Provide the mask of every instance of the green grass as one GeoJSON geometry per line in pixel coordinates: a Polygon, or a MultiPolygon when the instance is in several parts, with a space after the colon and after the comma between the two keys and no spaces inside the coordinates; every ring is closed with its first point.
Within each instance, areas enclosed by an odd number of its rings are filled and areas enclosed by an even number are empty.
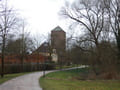
{"type": "Polygon", "coordinates": [[[28,73],[19,73],[15,74],[7,74],[3,76],[5,77],[1,78],[0,76],[0,84],[1,84],[11,79],[22,75],[27,74],[28,73]]]}
{"type": "MultiPolygon", "coordinates": [[[[78,67],[82,65],[77,65],[73,64],[74,65],[66,66],[67,65],[62,66],[62,69],[71,68],[75,67],[79,66],[78,67]]],[[[60,69],[60,66],[58,65],[54,68],[56,69],[60,69]]]]}
{"type": "Polygon", "coordinates": [[[79,69],[71,70],[61,71],[55,72],[48,74],[47,74],[46,78],[49,78],[47,77],[52,78],[55,77],[53,78],[64,79],[72,79],[73,77],[77,77],[77,76],[82,74],[80,73],[87,73],[87,68],[82,68],[84,69],[79,69]]]}
{"type": "Polygon", "coordinates": [[[87,70],[89,69],[87,69],[83,68],[85,69],[72,70],[64,71],[60,71],[47,74],[45,78],[41,77],[40,80],[40,86],[43,87],[43,90],[120,90],[120,81],[118,80],[80,80],[82,79],[81,74],[84,75],[88,73],[87,70]],[[78,78],[79,76],[79,80],[78,78]]]}

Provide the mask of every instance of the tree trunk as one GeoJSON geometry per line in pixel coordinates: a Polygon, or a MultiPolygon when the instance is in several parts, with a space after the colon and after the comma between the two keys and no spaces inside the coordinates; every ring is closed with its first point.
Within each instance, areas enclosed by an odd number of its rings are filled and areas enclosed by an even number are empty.
{"type": "Polygon", "coordinates": [[[117,43],[118,53],[118,62],[116,63],[120,64],[120,30],[118,30],[118,34],[116,38],[117,39],[117,43]]]}
{"type": "MultiPolygon", "coordinates": [[[[118,33],[118,36],[116,37],[117,43],[118,53],[117,57],[118,55],[117,67],[118,67],[118,71],[120,71],[120,33],[118,33]]],[[[120,32],[120,31],[119,30],[119,32],[120,32]]]]}
{"type": "Polygon", "coordinates": [[[3,79],[4,75],[4,62],[5,50],[5,35],[4,33],[3,39],[2,52],[1,60],[2,58],[1,62],[2,60],[2,65],[1,76],[3,79]]]}

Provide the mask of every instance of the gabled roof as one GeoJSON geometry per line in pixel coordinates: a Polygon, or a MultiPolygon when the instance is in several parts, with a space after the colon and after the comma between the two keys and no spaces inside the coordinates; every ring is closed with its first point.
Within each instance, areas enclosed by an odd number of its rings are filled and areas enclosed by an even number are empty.
{"type": "Polygon", "coordinates": [[[60,26],[58,26],[56,27],[51,31],[63,31],[63,30],[60,26]]]}
{"type": "Polygon", "coordinates": [[[44,42],[44,43],[40,45],[41,46],[37,48],[33,53],[38,52],[49,52],[49,49],[50,47],[48,42],[44,42]]]}

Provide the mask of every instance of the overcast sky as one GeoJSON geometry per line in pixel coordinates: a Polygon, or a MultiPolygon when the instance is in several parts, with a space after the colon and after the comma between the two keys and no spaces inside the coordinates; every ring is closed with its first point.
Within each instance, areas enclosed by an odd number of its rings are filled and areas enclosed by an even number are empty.
{"type": "Polygon", "coordinates": [[[72,1],[74,0],[8,0],[10,5],[12,5],[13,8],[18,9],[19,13],[20,13],[21,17],[25,18],[29,25],[30,31],[33,34],[45,34],[49,32],[54,28],[59,25],[60,26],[66,31],[65,29],[67,29],[69,25],[68,21],[63,19],[64,18],[61,18],[59,14],[58,14],[62,6],[64,6],[65,1],[73,2],[72,1]]]}

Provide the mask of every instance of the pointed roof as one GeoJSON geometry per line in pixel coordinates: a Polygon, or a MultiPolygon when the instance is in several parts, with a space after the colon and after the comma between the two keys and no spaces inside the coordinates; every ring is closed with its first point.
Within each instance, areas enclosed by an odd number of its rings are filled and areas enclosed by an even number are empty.
{"type": "Polygon", "coordinates": [[[49,52],[49,50],[50,46],[48,42],[45,42],[41,44],[40,47],[39,47],[33,52],[49,52]]]}
{"type": "Polygon", "coordinates": [[[51,31],[63,31],[63,30],[60,26],[58,26],[56,27],[51,31]]]}

